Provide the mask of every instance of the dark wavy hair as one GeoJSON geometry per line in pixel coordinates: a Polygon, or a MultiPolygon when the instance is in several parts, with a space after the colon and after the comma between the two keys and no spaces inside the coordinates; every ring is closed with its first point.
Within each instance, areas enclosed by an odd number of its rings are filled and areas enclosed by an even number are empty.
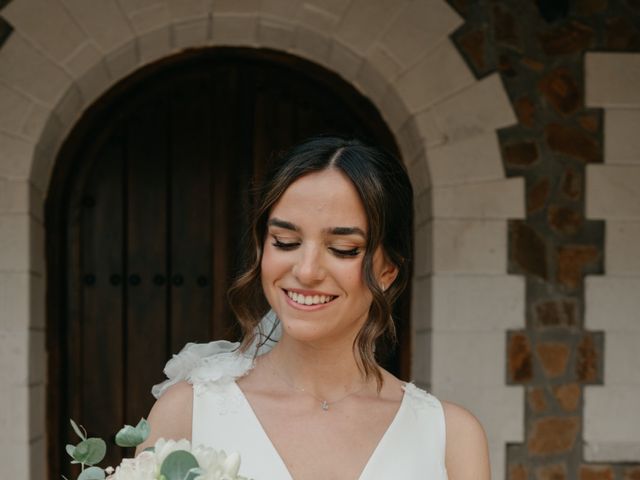
{"type": "Polygon", "coordinates": [[[359,368],[365,379],[375,375],[379,390],[382,385],[382,376],[375,359],[375,344],[380,337],[385,336],[392,342],[396,341],[395,325],[392,316],[392,306],[407,285],[410,273],[413,225],[413,192],[405,167],[399,159],[384,150],[365,144],[359,140],[335,136],[317,136],[309,139],[293,147],[280,156],[258,192],[258,201],[251,218],[249,244],[244,271],[234,281],[228,292],[231,307],[237,318],[244,334],[241,348],[244,352],[255,338],[255,328],[270,308],[263,293],[261,282],[261,264],[268,220],[271,210],[291,184],[305,175],[334,168],[348,177],[355,187],[363,204],[367,220],[367,236],[362,266],[364,279],[373,296],[367,319],[354,340],[353,348],[359,368]],[[380,245],[387,260],[397,267],[398,273],[394,282],[383,291],[379,287],[373,272],[373,255],[380,245]]]}

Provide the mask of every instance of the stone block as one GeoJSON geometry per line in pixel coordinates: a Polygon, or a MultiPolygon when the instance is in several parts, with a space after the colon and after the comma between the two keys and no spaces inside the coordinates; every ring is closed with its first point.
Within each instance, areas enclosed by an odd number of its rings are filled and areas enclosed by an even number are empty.
{"type": "Polygon", "coordinates": [[[608,386],[586,386],[584,394],[584,430],[583,437],[586,444],[584,452],[587,461],[637,461],[640,454],[640,442],[636,433],[640,430],[640,417],[637,413],[640,402],[640,385],[622,385],[608,386]]]}
{"type": "Polygon", "coordinates": [[[88,32],[91,37],[103,52],[111,52],[134,38],[134,33],[127,19],[118,4],[111,0],[97,0],[90,2],[83,0],[61,0],[68,10],[85,32],[88,32]]]}
{"type": "Polygon", "coordinates": [[[420,155],[416,160],[407,166],[408,173],[413,187],[414,194],[417,195],[429,191],[430,185],[428,166],[424,155],[420,155]]]}
{"type": "Polygon", "coordinates": [[[155,3],[141,10],[131,13],[129,18],[134,29],[138,35],[159,29],[168,25],[172,19],[169,7],[166,3],[155,3]]]}
{"type": "MultiPolygon", "coordinates": [[[[0,427],[4,433],[2,437],[11,439],[12,443],[17,444],[27,444],[31,438],[30,425],[30,388],[26,386],[11,385],[0,389],[0,427]]],[[[3,363],[0,367],[3,372],[17,367],[3,363]]],[[[21,474],[11,478],[23,478],[23,471],[21,474]]],[[[5,452],[5,448],[0,448],[0,451],[5,452]]],[[[13,462],[7,462],[8,465],[13,462]]]]}
{"type": "Polygon", "coordinates": [[[415,225],[422,225],[426,223],[432,219],[431,192],[426,190],[425,192],[415,195],[414,196],[414,221],[415,225]]]}
{"type": "Polygon", "coordinates": [[[640,107],[640,91],[637,87],[640,83],[640,53],[616,53],[590,52],[585,55],[585,77],[586,93],[585,97],[587,106],[621,108],[640,107]]]}
{"type": "Polygon", "coordinates": [[[0,215],[0,251],[2,254],[0,257],[0,271],[27,271],[32,267],[31,262],[34,249],[31,243],[30,234],[31,222],[28,215],[17,215],[0,215]]]}
{"type": "Polygon", "coordinates": [[[640,131],[640,109],[619,110],[617,109],[606,109],[604,116],[604,160],[606,164],[640,164],[640,136],[636,133],[640,131]]]}
{"type": "Polygon", "coordinates": [[[390,129],[395,132],[407,122],[411,116],[406,104],[405,104],[395,88],[389,87],[384,96],[376,105],[390,129]]]}
{"type": "Polygon", "coordinates": [[[401,72],[402,68],[398,62],[381,44],[375,44],[370,47],[366,56],[367,59],[374,67],[389,83],[393,83],[401,72]]]}
{"type": "Polygon", "coordinates": [[[105,58],[105,63],[112,79],[118,81],[124,78],[137,69],[140,64],[136,40],[134,39],[115,50],[107,54],[105,58]]]}
{"type": "Polygon", "coordinates": [[[331,40],[324,33],[301,26],[297,27],[294,40],[294,51],[315,62],[327,66],[329,54],[331,47],[331,40]]]}
{"type": "Polygon", "coordinates": [[[0,370],[0,380],[5,388],[12,386],[28,386],[29,376],[29,330],[6,332],[0,330],[0,345],[3,345],[0,349],[0,364],[2,367],[0,370]]]}
{"type": "Polygon", "coordinates": [[[605,229],[606,229],[605,252],[605,272],[610,275],[633,275],[640,276],[640,221],[636,222],[628,222],[611,220],[606,222],[605,229]]]}
{"type": "Polygon", "coordinates": [[[428,109],[415,115],[412,119],[414,119],[416,124],[417,129],[423,141],[425,146],[429,149],[443,145],[447,142],[447,137],[441,130],[438,124],[432,109],[428,109]]]}
{"type": "Polygon", "coordinates": [[[433,226],[430,222],[415,227],[415,248],[414,276],[424,276],[429,275],[432,271],[433,266],[432,249],[433,248],[432,239],[433,234],[432,230],[433,226]]]}
{"type": "Polygon", "coordinates": [[[252,13],[260,9],[261,0],[244,0],[240,2],[236,0],[215,0],[212,4],[212,11],[216,13],[235,14],[247,14],[252,13]]]}
{"type": "Polygon", "coordinates": [[[20,133],[25,138],[34,142],[39,141],[49,119],[53,118],[51,108],[38,104],[34,104],[32,107],[20,133]]]}
{"type": "Polygon", "coordinates": [[[65,67],[75,79],[81,78],[83,75],[95,65],[100,62],[103,57],[103,53],[98,48],[93,41],[88,41],[77,48],[73,55],[68,58],[65,63],[65,67]]]}
{"type": "Polygon", "coordinates": [[[413,277],[411,296],[412,294],[411,310],[412,328],[414,332],[423,332],[431,330],[433,310],[432,293],[432,286],[431,277],[427,276],[419,277],[413,277]]]}
{"type": "Polygon", "coordinates": [[[492,74],[453,96],[435,105],[433,109],[441,129],[451,142],[494,131],[499,128],[514,124],[516,120],[511,104],[498,74],[492,74]]]}
{"type": "Polygon", "coordinates": [[[361,54],[364,55],[379,36],[381,31],[385,30],[399,10],[407,3],[406,0],[395,1],[389,0],[374,1],[366,0],[353,0],[346,11],[336,32],[338,38],[352,49],[361,54]]]}
{"type": "Polygon", "coordinates": [[[506,273],[507,259],[507,222],[503,220],[441,220],[433,220],[433,268],[435,273],[473,273],[502,274],[506,273]]]}
{"type": "Polygon", "coordinates": [[[0,178],[0,214],[13,214],[20,213],[24,214],[29,213],[31,201],[31,192],[32,188],[27,180],[20,180],[14,181],[0,178]]]}
{"type": "MultiPolygon", "coordinates": [[[[332,2],[305,2],[301,6],[298,15],[299,22],[304,25],[314,30],[325,32],[331,32],[339,22],[342,13],[339,9],[333,12],[326,8],[332,2]]],[[[343,11],[349,3],[341,0],[341,2],[333,2],[340,5],[335,5],[336,7],[341,6],[343,11]]]]}
{"type": "Polygon", "coordinates": [[[13,332],[26,331],[30,326],[31,315],[30,294],[30,275],[26,272],[22,273],[12,272],[0,272],[0,331],[5,332],[13,332]]]}
{"type": "MultiPolygon", "coordinates": [[[[425,147],[422,141],[421,134],[416,123],[414,118],[410,116],[399,129],[393,132],[400,151],[400,155],[405,165],[409,167],[416,162],[421,162],[425,167],[427,174],[427,179],[429,182],[424,184],[425,188],[431,184],[428,175],[428,166],[425,154],[425,147]]],[[[416,193],[414,183],[414,194],[416,193]]]]}
{"type": "Polygon", "coordinates": [[[447,144],[429,150],[428,159],[431,175],[434,186],[441,186],[500,179],[504,178],[504,169],[502,164],[497,136],[494,131],[481,135],[475,136],[461,141],[447,144]]]}
{"type": "Polygon", "coordinates": [[[505,333],[493,331],[438,331],[437,326],[443,321],[434,319],[434,329],[431,333],[434,364],[434,368],[432,372],[432,381],[434,385],[439,384],[484,387],[492,385],[499,388],[504,385],[506,376],[505,363],[505,333]]]}
{"type": "Polygon", "coordinates": [[[0,51],[0,81],[4,82],[7,86],[34,98],[48,105],[54,105],[66,90],[71,82],[70,77],[57,65],[28,43],[18,32],[14,32],[8,39],[0,51]]]}
{"type": "Polygon", "coordinates": [[[35,145],[31,142],[19,137],[8,134],[0,131],[0,151],[2,154],[0,157],[0,177],[13,180],[25,180],[29,178],[31,167],[32,158],[34,153],[35,145]]]}
{"type": "Polygon", "coordinates": [[[48,0],[33,0],[25,1],[11,2],[1,13],[16,30],[34,43],[44,52],[58,63],[62,63],[76,51],[78,47],[86,41],[86,36],[64,7],[60,3],[48,0]]]}
{"type": "Polygon", "coordinates": [[[300,8],[301,2],[297,0],[262,0],[260,7],[259,6],[261,12],[272,18],[276,18],[280,21],[290,21],[297,18],[298,14],[298,9],[300,8]]]}
{"type": "Polygon", "coordinates": [[[604,330],[608,333],[613,332],[629,332],[640,333],[640,325],[638,321],[638,313],[640,309],[640,277],[587,276],[585,280],[585,327],[589,330],[604,330]]]}
{"type": "Polygon", "coordinates": [[[213,16],[212,34],[213,44],[218,45],[247,46],[255,46],[257,41],[257,17],[250,15],[225,15],[217,14],[213,16]]]}
{"type": "MultiPolygon", "coordinates": [[[[503,451],[505,443],[510,442],[522,443],[524,439],[524,392],[522,387],[512,387],[488,385],[486,386],[464,385],[460,382],[455,384],[441,384],[433,381],[432,391],[439,399],[453,402],[464,407],[477,417],[485,429],[488,439],[489,445],[499,445],[503,451]]],[[[446,362],[446,357],[434,359],[434,370],[437,370],[440,362],[446,362]]],[[[493,455],[493,449],[491,452],[493,478],[505,478],[495,476],[496,473],[493,468],[497,463],[493,455]]]]}
{"type": "Polygon", "coordinates": [[[640,356],[637,355],[637,346],[640,341],[640,332],[617,332],[605,331],[604,340],[605,343],[604,348],[605,355],[604,362],[604,376],[605,388],[612,386],[632,386],[634,385],[640,389],[640,356]]]}
{"type": "Polygon", "coordinates": [[[169,55],[171,50],[171,26],[166,26],[149,32],[138,37],[138,45],[141,65],[149,64],[164,57],[169,55]]]}
{"type": "Polygon", "coordinates": [[[586,216],[593,219],[640,220],[640,165],[588,165],[586,180],[586,216]]]}
{"type": "Polygon", "coordinates": [[[431,319],[433,328],[441,332],[494,332],[504,336],[505,330],[524,328],[525,302],[525,279],[521,276],[499,275],[435,275],[431,277],[432,293],[432,306],[431,319]]]}
{"type": "Polygon", "coordinates": [[[79,119],[84,109],[85,104],[83,95],[76,85],[71,85],[70,87],[60,100],[56,106],[53,113],[57,116],[63,128],[70,131],[71,129],[79,119]]]}
{"type": "MultiPolygon", "coordinates": [[[[32,469],[30,451],[30,445],[28,439],[16,440],[7,432],[0,441],[0,461],[4,465],[3,470],[3,475],[9,479],[13,479],[26,478],[35,480],[39,477],[31,476],[27,476],[32,469]]],[[[14,406],[7,401],[5,402],[0,396],[0,408],[6,412],[11,412],[14,406]]],[[[0,423],[3,421],[0,416],[0,423]]],[[[39,478],[47,478],[45,476],[39,478]]]]}
{"type": "Polygon", "coordinates": [[[337,73],[348,82],[354,80],[363,61],[362,57],[337,40],[333,40],[331,46],[331,50],[329,54],[328,63],[332,71],[337,73]]]}
{"type": "Polygon", "coordinates": [[[431,357],[431,333],[427,331],[422,331],[418,332],[414,332],[412,336],[412,366],[411,370],[412,374],[412,381],[417,383],[430,385],[431,381],[432,366],[431,357]]]}
{"type": "Polygon", "coordinates": [[[172,24],[174,47],[181,49],[205,46],[210,43],[211,28],[210,20],[207,18],[198,18],[200,19],[191,20],[172,24]]]}
{"type": "Polygon", "coordinates": [[[31,442],[29,446],[30,462],[30,479],[43,479],[47,477],[47,469],[48,463],[46,443],[46,437],[44,435],[38,439],[31,442]]]}
{"type": "Polygon", "coordinates": [[[580,424],[580,417],[575,416],[571,417],[554,417],[544,417],[534,420],[530,429],[527,444],[529,455],[534,456],[550,455],[568,453],[573,447],[578,439],[578,435],[580,424]]]}
{"type": "Polygon", "coordinates": [[[206,17],[210,10],[211,1],[207,0],[167,0],[167,4],[169,9],[171,19],[174,21],[180,21],[206,17]]]}
{"type": "MultiPolygon", "coordinates": [[[[445,2],[441,0],[425,0],[427,1],[405,3],[403,8],[387,29],[380,41],[387,48],[403,67],[407,67],[412,64],[428,50],[430,46],[438,44],[442,40],[447,39],[448,35],[463,23],[463,19],[445,2]]],[[[461,57],[457,52],[451,52],[457,57],[461,57]]]]}
{"type": "Polygon", "coordinates": [[[2,84],[0,84],[0,105],[2,105],[2,109],[0,109],[0,130],[16,134],[20,134],[28,116],[32,110],[34,104],[28,97],[21,93],[2,84]]]}
{"type": "Polygon", "coordinates": [[[413,113],[424,110],[438,101],[450,96],[475,82],[474,77],[456,49],[449,40],[445,39],[416,64],[398,78],[395,85],[404,102],[413,113]]]}
{"type": "Polygon", "coordinates": [[[437,187],[433,188],[433,210],[434,218],[473,218],[494,219],[521,218],[525,217],[524,200],[524,183],[523,178],[511,178],[477,183],[437,187]]]}
{"type": "MultiPolygon", "coordinates": [[[[355,82],[355,86],[377,106],[383,116],[386,113],[381,106],[389,91],[389,86],[388,79],[384,77],[382,73],[375,66],[366,59],[362,63],[356,75],[355,82]]],[[[403,123],[398,123],[396,127],[400,127],[403,123]]],[[[399,108],[395,107],[396,111],[399,108]]]]}
{"type": "Polygon", "coordinates": [[[292,48],[295,30],[293,26],[289,24],[267,18],[260,18],[258,22],[257,31],[257,42],[259,46],[281,50],[288,51],[292,48]]]}
{"type": "Polygon", "coordinates": [[[103,58],[92,67],[79,78],[77,79],[76,84],[82,95],[85,106],[90,104],[99,97],[113,84],[110,73],[103,58]]]}

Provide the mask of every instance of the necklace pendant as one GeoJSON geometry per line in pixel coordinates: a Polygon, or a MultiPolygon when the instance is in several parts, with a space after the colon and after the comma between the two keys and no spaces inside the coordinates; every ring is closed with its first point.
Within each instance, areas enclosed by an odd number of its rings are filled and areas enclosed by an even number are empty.
{"type": "Polygon", "coordinates": [[[328,401],[324,400],[321,403],[321,407],[324,412],[328,411],[329,407],[328,401]]]}

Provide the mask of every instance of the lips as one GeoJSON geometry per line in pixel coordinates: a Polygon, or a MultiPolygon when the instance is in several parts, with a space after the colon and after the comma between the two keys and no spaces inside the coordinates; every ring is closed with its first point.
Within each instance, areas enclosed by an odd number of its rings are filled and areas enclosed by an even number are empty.
{"type": "Polygon", "coordinates": [[[337,296],[328,294],[323,292],[307,291],[299,291],[283,289],[286,295],[295,303],[302,306],[307,306],[324,305],[334,300],[337,296]]]}

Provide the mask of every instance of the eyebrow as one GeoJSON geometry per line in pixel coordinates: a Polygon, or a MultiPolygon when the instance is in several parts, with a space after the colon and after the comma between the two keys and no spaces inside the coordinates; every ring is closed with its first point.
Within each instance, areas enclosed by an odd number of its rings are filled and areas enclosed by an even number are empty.
{"type": "MultiPolygon", "coordinates": [[[[357,227],[332,227],[324,230],[324,232],[334,235],[358,235],[366,239],[366,234],[361,228],[357,227]]],[[[273,226],[300,233],[300,228],[292,223],[287,221],[276,218],[271,218],[268,222],[268,226],[273,226]]]]}

